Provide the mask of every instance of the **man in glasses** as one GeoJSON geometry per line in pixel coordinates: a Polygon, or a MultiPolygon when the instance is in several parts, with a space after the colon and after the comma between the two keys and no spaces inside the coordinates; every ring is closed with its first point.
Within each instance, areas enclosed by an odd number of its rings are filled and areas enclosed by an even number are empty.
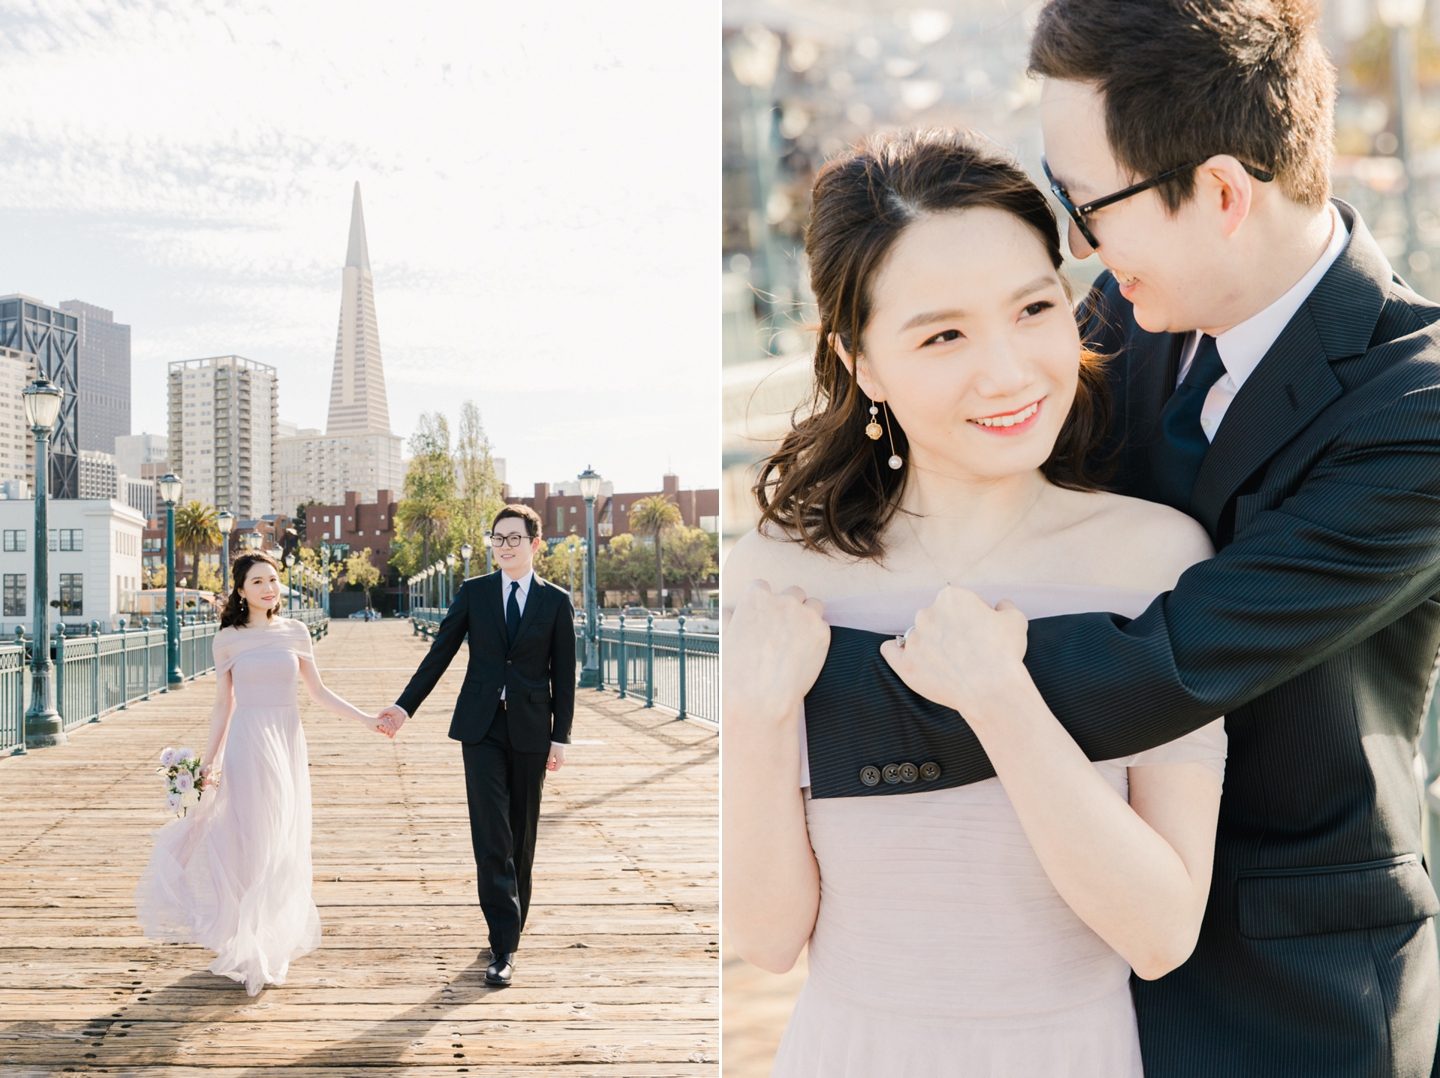
{"type": "Polygon", "coordinates": [[[480,904],[488,927],[490,952],[485,982],[501,986],[511,984],[514,957],[528,911],[540,802],[545,773],[562,767],[573,719],[575,684],[575,638],[571,595],[534,574],[533,558],[541,543],[542,520],[531,507],[509,504],[496,515],[489,536],[498,570],[462,584],[426,656],[398,700],[380,713],[394,731],[415,713],[449,665],[462,641],[469,640],[469,662],[448,735],[461,742],[480,904]]]}
{"type": "MultiPolygon", "coordinates": [[[[1230,746],[1209,901],[1194,956],[1167,977],[1133,984],[1146,1077],[1430,1075],[1440,1020],[1440,985],[1433,917],[1440,907],[1425,868],[1417,740],[1433,692],[1440,625],[1440,309],[1405,286],[1354,208],[1329,197],[1334,73],[1322,49],[1310,5],[1283,0],[1051,0],[1039,13],[1030,67],[1046,79],[1041,102],[1046,171],[1068,216],[1071,250],[1106,266],[1081,313],[1092,348],[1110,357],[1116,491],[1174,505],[1205,525],[1217,550],[1137,619],[1091,613],[1031,621],[1025,662],[1051,709],[1093,760],[1118,759],[1173,740],[1224,714],[1230,746]]],[[[812,790],[859,796],[858,768],[926,735],[918,695],[944,703],[949,672],[918,656],[944,653],[945,617],[933,618],[876,668],[877,690],[915,691],[870,741],[857,735],[853,758],[811,762],[812,790]]],[[[950,783],[974,782],[995,774],[969,730],[955,719],[953,737],[932,752],[950,783]]]]}

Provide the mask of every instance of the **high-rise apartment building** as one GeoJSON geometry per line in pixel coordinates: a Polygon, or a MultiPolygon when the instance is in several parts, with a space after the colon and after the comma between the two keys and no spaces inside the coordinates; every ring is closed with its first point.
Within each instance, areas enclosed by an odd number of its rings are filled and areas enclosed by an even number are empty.
{"type": "Polygon", "coordinates": [[[342,293],[327,428],[323,435],[315,429],[297,430],[294,436],[276,440],[275,471],[275,510],[291,514],[307,500],[329,504],[342,503],[347,492],[356,492],[363,501],[373,502],[381,490],[400,490],[405,470],[401,458],[401,439],[391,433],[374,298],[374,292],[359,185],[355,184],[346,260],[342,273],[342,293]]]}
{"type": "Polygon", "coordinates": [[[117,472],[114,454],[82,449],[79,455],[79,498],[84,499],[117,498],[117,472]]]}
{"type": "Polygon", "coordinates": [[[61,301],[59,308],[78,319],[77,378],[78,402],[78,449],[114,453],[116,437],[130,435],[131,411],[131,326],[114,322],[113,312],[80,300],[61,301]]]}
{"type": "Polygon", "coordinates": [[[168,462],[168,440],[166,436],[148,433],[133,434],[116,437],[114,451],[117,469],[120,474],[136,478],[143,477],[142,465],[168,462]]]}
{"type": "MultiPolygon", "coordinates": [[[[75,498],[79,496],[78,455],[79,450],[77,381],[79,326],[77,317],[27,296],[13,294],[0,297],[0,348],[8,359],[18,359],[26,368],[20,388],[41,372],[64,391],[60,411],[49,439],[48,466],[48,491],[52,498],[75,498]]],[[[26,476],[33,483],[33,448],[33,444],[26,449],[26,476]]],[[[28,431],[24,427],[22,407],[19,425],[28,440],[28,431]]],[[[7,401],[4,412],[11,411],[8,393],[0,393],[7,401]]],[[[8,415],[0,412],[0,421],[10,421],[8,415]]],[[[17,394],[14,404],[22,404],[17,394]]]]}
{"type": "Polygon", "coordinates": [[[183,500],[198,500],[243,518],[260,516],[272,511],[273,492],[272,483],[273,448],[278,420],[278,384],[275,367],[233,355],[173,362],[169,366],[169,426],[168,449],[171,469],[184,480],[183,500]]]}

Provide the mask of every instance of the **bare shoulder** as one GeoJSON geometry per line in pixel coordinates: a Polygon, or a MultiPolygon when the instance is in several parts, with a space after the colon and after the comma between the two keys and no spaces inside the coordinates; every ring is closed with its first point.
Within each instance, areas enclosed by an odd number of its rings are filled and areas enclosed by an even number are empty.
{"type": "Polygon", "coordinates": [[[745,590],[755,581],[765,581],[776,591],[797,585],[813,595],[821,591],[823,578],[835,560],[820,552],[808,548],[772,527],[763,527],[744,534],[735,544],[726,558],[721,576],[724,605],[733,607],[745,590]]]}
{"type": "Polygon", "coordinates": [[[1103,574],[1113,586],[1156,591],[1170,590],[1183,572],[1191,566],[1214,555],[1213,546],[1203,526],[1190,516],[1166,505],[1117,494],[1100,493],[1085,496],[1094,500],[1092,513],[1086,522],[1087,544],[1103,574]]]}
{"type": "Polygon", "coordinates": [[[231,640],[237,635],[239,630],[234,626],[226,626],[217,630],[214,638],[214,642],[225,642],[231,640]]]}

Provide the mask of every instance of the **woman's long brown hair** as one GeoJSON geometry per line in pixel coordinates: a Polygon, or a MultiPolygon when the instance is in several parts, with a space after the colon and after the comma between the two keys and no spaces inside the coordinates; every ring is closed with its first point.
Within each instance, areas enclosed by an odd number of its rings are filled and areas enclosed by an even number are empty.
{"type": "MultiPolygon", "coordinates": [[[[250,569],[257,563],[264,563],[274,567],[278,575],[280,571],[279,563],[268,554],[257,551],[250,551],[237,556],[232,563],[231,569],[232,587],[221,614],[220,623],[221,628],[232,626],[245,626],[248,622],[249,615],[248,604],[240,593],[250,569]]],[[[267,620],[274,617],[278,609],[278,604],[267,612],[267,620]]]]}
{"type": "MultiPolygon", "coordinates": [[[[931,214],[984,207],[1012,213],[1032,229],[1057,269],[1063,264],[1056,221],[1047,200],[1014,160],[988,140],[967,131],[936,129],[873,136],[824,166],[815,180],[805,246],[820,318],[814,361],[814,383],[806,418],[796,421],[776,452],[763,462],[754,489],[763,519],[807,547],[868,559],[884,556],[883,533],[896,512],[908,470],[889,469],[890,439],[872,441],[865,434],[869,403],[831,343],[836,336],[853,358],[863,352],[863,333],[871,314],[871,290],[876,276],[899,235],[914,221],[931,214]]],[[[1052,484],[1076,490],[1099,489],[1086,463],[1108,433],[1110,401],[1099,355],[1083,349],[1075,400],[1042,472],[1052,484]]],[[[890,415],[895,453],[907,457],[907,435],[890,415]]],[[[984,258],[985,252],[966,252],[958,256],[984,258]]]]}

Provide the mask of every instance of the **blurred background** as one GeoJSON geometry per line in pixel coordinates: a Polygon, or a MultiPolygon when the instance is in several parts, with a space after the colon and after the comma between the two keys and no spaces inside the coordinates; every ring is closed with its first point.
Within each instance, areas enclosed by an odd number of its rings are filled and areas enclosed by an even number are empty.
{"type": "MultiPolygon", "coordinates": [[[[887,0],[825,3],[818,0],[725,0],[723,7],[723,439],[722,514],[725,546],[755,525],[754,466],[787,430],[808,389],[814,316],[803,249],[809,190],[816,169],[865,133],[904,126],[966,126],[983,132],[1013,151],[1043,190],[1037,82],[1026,75],[1027,42],[1041,1],[963,0],[923,7],[887,0]]],[[[1322,36],[1339,76],[1333,180],[1335,195],[1356,206],[1398,272],[1418,293],[1440,299],[1440,0],[1326,0],[1320,6],[1322,36]]],[[[749,967],[727,948],[725,960],[725,1075],[765,1075],[804,970],[778,978],[749,967]]],[[[1066,264],[1076,283],[1088,283],[1102,268],[1094,258],[1066,264]]]]}

